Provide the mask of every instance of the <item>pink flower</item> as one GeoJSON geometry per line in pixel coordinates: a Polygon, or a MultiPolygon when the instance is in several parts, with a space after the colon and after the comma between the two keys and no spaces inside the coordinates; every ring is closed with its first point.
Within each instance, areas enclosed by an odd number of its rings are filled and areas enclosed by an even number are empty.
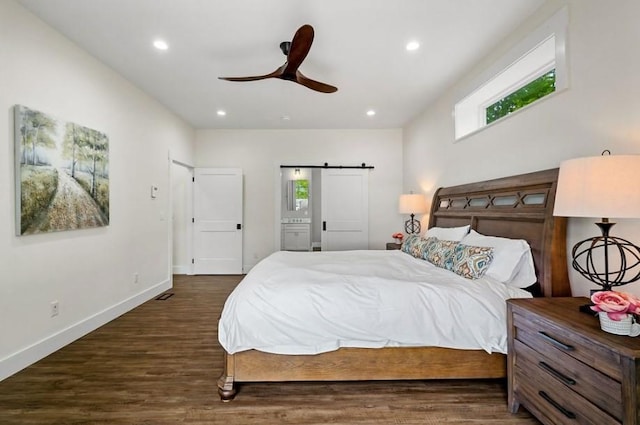
{"type": "Polygon", "coordinates": [[[640,314],[640,299],[632,294],[620,292],[619,295],[629,302],[629,306],[627,310],[628,313],[633,314],[640,314]]]}
{"type": "Polygon", "coordinates": [[[632,297],[631,295],[612,291],[602,291],[594,293],[591,297],[591,300],[594,304],[591,309],[598,312],[606,312],[610,319],[618,321],[626,317],[627,314],[633,314],[637,311],[640,311],[638,307],[640,301],[633,297],[633,303],[628,299],[632,297]]]}

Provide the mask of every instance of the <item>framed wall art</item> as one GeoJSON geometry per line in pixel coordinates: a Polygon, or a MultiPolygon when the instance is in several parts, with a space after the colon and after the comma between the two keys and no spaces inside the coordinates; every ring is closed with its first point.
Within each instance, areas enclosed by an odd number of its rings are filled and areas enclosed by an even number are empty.
{"type": "Polygon", "coordinates": [[[16,235],[22,235],[100,227],[109,225],[109,140],[105,133],[73,123],[57,119],[45,113],[17,104],[14,108],[15,124],[16,217],[16,235]]]}

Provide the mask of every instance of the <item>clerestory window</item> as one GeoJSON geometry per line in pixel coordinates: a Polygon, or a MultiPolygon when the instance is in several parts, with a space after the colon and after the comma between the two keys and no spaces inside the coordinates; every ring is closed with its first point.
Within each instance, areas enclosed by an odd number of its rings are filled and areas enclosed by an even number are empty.
{"type": "Polygon", "coordinates": [[[455,104],[454,112],[455,118],[455,139],[460,139],[536,102],[553,93],[567,87],[565,48],[567,12],[565,7],[546,22],[481,75],[464,97],[455,104]]]}

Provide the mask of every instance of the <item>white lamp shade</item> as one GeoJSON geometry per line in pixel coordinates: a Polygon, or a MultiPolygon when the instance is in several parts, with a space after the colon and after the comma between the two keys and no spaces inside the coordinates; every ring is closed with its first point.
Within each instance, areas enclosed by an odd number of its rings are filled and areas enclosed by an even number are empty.
{"type": "Polygon", "coordinates": [[[400,195],[399,202],[399,214],[419,214],[427,212],[426,199],[424,195],[420,194],[404,194],[400,195]]]}
{"type": "Polygon", "coordinates": [[[610,155],[603,156],[579,158],[561,162],[558,181],[553,215],[568,217],[633,218],[640,218],[640,155],[610,155]]]}

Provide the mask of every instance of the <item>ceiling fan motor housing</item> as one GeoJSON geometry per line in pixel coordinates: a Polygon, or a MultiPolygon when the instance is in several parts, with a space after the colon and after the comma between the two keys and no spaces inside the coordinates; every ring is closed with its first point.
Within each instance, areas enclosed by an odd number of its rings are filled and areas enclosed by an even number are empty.
{"type": "Polygon", "coordinates": [[[283,54],[286,56],[288,55],[290,50],[291,44],[292,43],[288,41],[284,41],[280,43],[280,48],[283,54]]]}

